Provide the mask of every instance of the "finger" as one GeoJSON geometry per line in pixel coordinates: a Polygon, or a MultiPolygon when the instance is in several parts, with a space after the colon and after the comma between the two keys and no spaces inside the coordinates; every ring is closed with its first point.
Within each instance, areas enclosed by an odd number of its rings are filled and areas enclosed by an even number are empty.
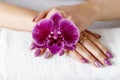
{"type": "Polygon", "coordinates": [[[82,57],[78,52],[74,50],[71,50],[67,52],[67,55],[83,63],[88,63],[88,60],[82,57]]]}
{"type": "Polygon", "coordinates": [[[37,22],[46,17],[49,11],[50,10],[45,10],[47,11],[40,12],[33,20],[33,22],[37,22]]]}
{"type": "Polygon", "coordinates": [[[46,49],[47,48],[45,48],[41,49],[40,57],[41,56],[45,53],[46,49]]]}
{"type": "Polygon", "coordinates": [[[43,58],[47,59],[52,57],[53,56],[49,50],[47,48],[44,53],[45,53],[45,57],[43,58]]]}
{"type": "Polygon", "coordinates": [[[85,32],[85,33],[90,40],[103,52],[108,58],[113,58],[112,54],[109,52],[109,51],[101,42],[91,35],[89,33],[85,32]]]}
{"type": "Polygon", "coordinates": [[[100,35],[96,33],[94,33],[88,30],[86,30],[84,31],[92,35],[97,39],[101,38],[101,35],[100,35]]]}
{"type": "Polygon", "coordinates": [[[44,53],[45,49],[36,48],[35,51],[34,56],[36,57],[40,56],[44,53]]]}
{"type": "Polygon", "coordinates": [[[96,47],[98,46],[94,45],[95,44],[90,41],[91,40],[85,39],[82,43],[85,48],[95,57],[98,59],[96,60],[98,60],[104,65],[111,65],[110,61],[109,61],[102,51],[98,50],[100,49],[96,47]]]}
{"type": "Polygon", "coordinates": [[[76,46],[76,51],[78,52],[86,59],[92,64],[97,67],[101,67],[101,63],[93,56],[92,57],[91,53],[86,50],[83,46],[83,44],[82,46],[79,42],[76,46]]]}

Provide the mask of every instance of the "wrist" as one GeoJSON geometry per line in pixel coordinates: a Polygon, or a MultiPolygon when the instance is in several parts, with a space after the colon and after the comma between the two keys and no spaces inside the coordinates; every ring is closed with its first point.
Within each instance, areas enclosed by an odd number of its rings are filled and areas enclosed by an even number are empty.
{"type": "Polygon", "coordinates": [[[89,6],[87,7],[91,7],[90,8],[93,13],[94,17],[94,21],[99,21],[101,18],[101,13],[102,15],[101,11],[102,13],[102,8],[93,0],[91,0],[87,2],[89,6]]]}
{"type": "Polygon", "coordinates": [[[94,0],[91,0],[87,1],[76,6],[79,6],[79,8],[82,7],[83,8],[85,12],[87,12],[88,15],[91,15],[93,22],[96,21],[100,20],[101,16],[101,6],[100,8],[94,0]]]}
{"type": "Polygon", "coordinates": [[[91,0],[87,2],[93,6],[92,8],[96,11],[96,19],[97,21],[104,20],[105,16],[103,16],[107,14],[107,9],[106,11],[107,5],[107,0],[91,0]]]}

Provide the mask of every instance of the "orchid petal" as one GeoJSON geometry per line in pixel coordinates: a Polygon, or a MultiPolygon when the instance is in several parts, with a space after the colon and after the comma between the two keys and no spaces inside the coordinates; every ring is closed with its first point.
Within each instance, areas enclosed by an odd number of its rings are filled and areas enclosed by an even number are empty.
{"type": "Polygon", "coordinates": [[[33,50],[37,48],[46,48],[46,46],[39,46],[34,42],[33,42],[30,47],[30,50],[33,50]]]}
{"type": "Polygon", "coordinates": [[[52,45],[54,46],[49,47],[49,51],[50,50],[52,54],[54,54],[58,53],[61,49],[62,48],[56,45],[52,45]]]}
{"type": "Polygon", "coordinates": [[[50,30],[53,25],[53,21],[50,19],[44,19],[39,22],[37,23],[39,24],[36,24],[32,32],[32,36],[36,44],[40,46],[44,46],[45,45],[45,41],[49,34],[50,34],[50,30]]]}
{"type": "Polygon", "coordinates": [[[55,42],[54,43],[50,44],[52,43],[48,43],[47,46],[51,52],[52,54],[56,54],[57,53],[62,49],[64,48],[64,43],[63,42],[59,43],[61,42],[57,42],[57,44],[54,44],[55,42]]]}
{"type": "Polygon", "coordinates": [[[73,50],[77,47],[74,45],[67,45],[63,48],[70,50],[73,50]]]}
{"type": "Polygon", "coordinates": [[[60,29],[65,41],[65,44],[70,45],[76,44],[78,42],[80,34],[78,27],[71,21],[66,19],[62,19],[60,22],[60,29]]]}
{"type": "Polygon", "coordinates": [[[51,17],[51,18],[54,22],[54,27],[55,29],[59,29],[59,23],[62,18],[62,15],[58,12],[54,13],[51,17]]]}
{"type": "Polygon", "coordinates": [[[78,42],[80,35],[79,29],[78,28],[72,21],[65,19],[63,19],[63,16],[58,12],[54,13],[51,17],[50,16],[48,20],[48,18],[40,20],[35,26],[32,32],[32,36],[34,41],[31,46],[31,50],[36,49],[35,52],[35,54],[34,54],[36,57],[40,55],[41,51],[40,49],[43,48],[48,48],[49,50],[49,52],[47,52],[45,57],[47,58],[51,55],[54,54],[59,53],[59,54],[61,57],[64,53],[64,49],[72,50],[76,48],[76,43],[78,42]]]}

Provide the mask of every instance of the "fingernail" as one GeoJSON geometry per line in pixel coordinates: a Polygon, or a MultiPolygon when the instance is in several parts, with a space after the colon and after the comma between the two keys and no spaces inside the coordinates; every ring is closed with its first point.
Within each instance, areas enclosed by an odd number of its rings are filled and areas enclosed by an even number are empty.
{"type": "Polygon", "coordinates": [[[34,54],[35,57],[39,56],[41,52],[41,50],[40,49],[36,49],[36,50],[34,54]]]}
{"type": "Polygon", "coordinates": [[[62,50],[59,52],[59,56],[62,56],[64,54],[64,50],[62,50]]]}
{"type": "Polygon", "coordinates": [[[104,63],[109,66],[112,65],[110,61],[107,59],[106,60],[105,58],[104,63]]]}
{"type": "Polygon", "coordinates": [[[96,68],[97,67],[101,67],[102,65],[99,61],[95,61],[96,68]]]}
{"type": "Polygon", "coordinates": [[[81,61],[83,63],[88,63],[88,60],[84,58],[82,58],[81,61]]]}
{"type": "Polygon", "coordinates": [[[113,58],[113,55],[109,52],[106,53],[106,54],[108,58],[113,58]]]}
{"type": "Polygon", "coordinates": [[[38,17],[36,16],[35,16],[32,21],[35,22],[35,19],[38,17]]]}
{"type": "Polygon", "coordinates": [[[51,52],[47,51],[44,53],[46,54],[44,58],[47,59],[50,57],[50,53],[51,52]]]}
{"type": "Polygon", "coordinates": [[[101,38],[101,35],[96,34],[96,38],[98,39],[101,38]]]}
{"type": "Polygon", "coordinates": [[[101,35],[98,35],[99,38],[101,38],[101,35]]]}
{"type": "Polygon", "coordinates": [[[34,43],[32,43],[30,47],[30,50],[34,50],[36,48],[36,44],[34,43]]]}

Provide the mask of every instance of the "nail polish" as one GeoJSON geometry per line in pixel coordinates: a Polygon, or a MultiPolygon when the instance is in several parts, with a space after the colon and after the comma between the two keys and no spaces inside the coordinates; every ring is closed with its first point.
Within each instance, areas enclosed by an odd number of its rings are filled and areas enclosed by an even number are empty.
{"type": "Polygon", "coordinates": [[[62,56],[64,54],[64,50],[62,50],[59,52],[59,56],[62,56]]]}
{"type": "Polygon", "coordinates": [[[32,43],[30,47],[30,50],[34,50],[36,48],[36,44],[34,43],[32,43]]]}
{"type": "Polygon", "coordinates": [[[41,51],[40,49],[36,49],[35,53],[34,54],[35,57],[38,57],[40,55],[41,51]]]}
{"type": "Polygon", "coordinates": [[[112,65],[110,61],[107,59],[106,60],[105,58],[104,63],[109,66],[112,65]]]}
{"type": "Polygon", "coordinates": [[[106,53],[106,54],[108,58],[113,58],[113,55],[109,52],[106,53]]]}
{"type": "Polygon", "coordinates": [[[82,58],[81,61],[83,63],[88,63],[88,60],[84,58],[82,58]]]}
{"type": "Polygon", "coordinates": [[[95,63],[93,63],[97,66],[95,67],[101,67],[102,65],[99,61],[95,61],[95,63]]]}
{"type": "Polygon", "coordinates": [[[46,54],[44,58],[47,59],[50,57],[50,53],[51,52],[47,51],[44,53],[46,54]]]}

